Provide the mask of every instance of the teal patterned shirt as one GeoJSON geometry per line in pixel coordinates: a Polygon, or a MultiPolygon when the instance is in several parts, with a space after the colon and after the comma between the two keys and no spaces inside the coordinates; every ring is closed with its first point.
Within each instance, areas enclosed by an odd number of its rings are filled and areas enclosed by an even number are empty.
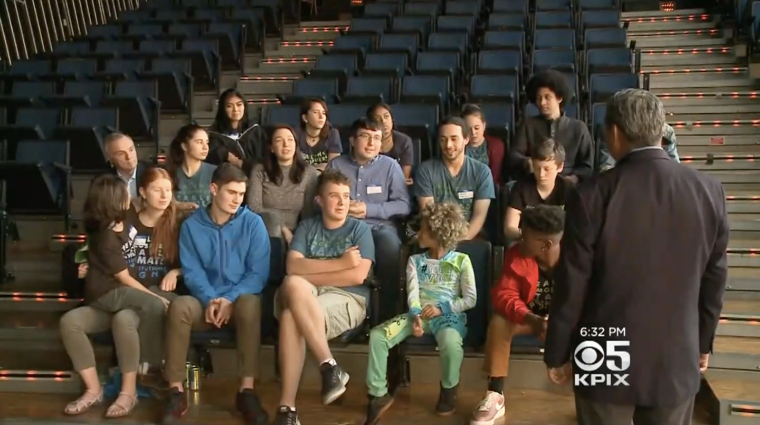
{"type": "Polygon", "coordinates": [[[419,315],[425,305],[433,305],[439,307],[443,314],[462,313],[476,306],[477,298],[476,284],[472,264],[468,255],[455,251],[450,251],[439,260],[428,257],[427,253],[413,255],[409,258],[406,271],[409,312],[412,316],[419,315]]]}

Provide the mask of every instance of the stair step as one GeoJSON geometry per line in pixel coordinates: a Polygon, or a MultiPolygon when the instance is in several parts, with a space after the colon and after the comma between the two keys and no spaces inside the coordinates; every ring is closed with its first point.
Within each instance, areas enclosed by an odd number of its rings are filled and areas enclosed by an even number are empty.
{"type": "Polygon", "coordinates": [[[324,50],[328,50],[333,46],[334,42],[333,40],[301,40],[291,41],[285,40],[280,42],[277,49],[270,53],[284,55],[317,55],[322,54],[324,50]]]}
{"type": "Polygon", "coordinates": [[[707,160],[693,160],[686,158],[681,158],[682,163],[695,169],[707,172],[724,171],[756,171],[760,170],[760,164],[753,160],[738,160],[716,159],[711,162],[707,160]]]}
{"type": "Polygon", "coordinates": [[[672,68],[676,69],[685,68],[701,68],[722,66],[723,67],[731,67],[736,63],[736,59],[732,49],[726,48],[719,49],[707,48],[703,51],[695,51],[696,49],[689,50],[684,53],[675,53],[666,51],[654,53],[648,53],[642,52],[641,62],[643,71],[650,69],[656,69],[672,68]]]}
{"type": "Polygon", "coordinates": [[[738,337],[716,336],[713,346],[713,354],[710,359],[710,367],[726,369],[736,369],[756,372],[760,366],[760,339],[756,338],[738,337]]]}
{"type": "Polygon", "coordinates": [[[730,172],[720,171],[710,173],[711,176],[719,180],[727,191],[737,191],[737,193],[727,193],[727,196],[732,196],[735,198],[738,196],[750,196],[749,193],[753,196],[756,194],[760,194],[760,173],[754,172],[730,172]]]}
{"type": "Polygon", "coordinates": [[[658,10],[654,11],[642,11],[622,12],[621,19],[625,20],[636,19],[663,18],[667,17],[686,16],[691,16],[704,15],[707,11],[704,9],[677,9],[679,10],[663,11],[658,10]]]}
{"type": "Polygon", "coordinates": [[[265,95],[278,95],[292,92],[293,82],[304,77],[300,74],[291,74],[269,75],[263,75],[255,75],[242,77],[238,82],[237,89],[243,94],[248,97],[268,97],[265,95]]]}
{"type": "MultiPolygon", "coordinates": [[[[665,72],[649,72],[650,84],[650,89],[657,90],[662,90],[667,89],[666,92],[703,92],[705,88],[713,88],[714,91],[746,91],[753,84],[748,77],[747,67],[736,67],[730,68],[716,67],[706,68],[702,69],[696,69],[686,68],[665,72]],[[743,87],[745,90],[728,89],[733,88],[743,87]]],[[[642,73],[641,80],[643,85],[644,77],[642,73]]]]}
{"type": "Polygon", "coordinates": [[[757,419],[760,415],[760,382],[749,379],[715,379],[707,378],[707,390],[712,396],[710,410],[717,413],[714,423],[724,425],[752,425],[757,424],[757,419]]]}
{"type": "Polygon", "coordinates": [[[741,301],[731,300],[724,302],[716,335],[724,336],[745,337],[750,337],[755,338],[760,337],[760,301],[741,301]]]}
{"type": "Polygon", "coordinates": [[[316,62],[316,55],[310,55],[308,56],[284,56],[268,57],[261,60],[257,69],[252,70],[248,75],[271,74],[287,74],[298,73],[312,69],[316,62]]]}
{"type": "Polygon", "coordinates": [[[748,158],[757,159],[755,153],[757,153],[757,145],[733,146],[718,145],[706,146],[700,146],[680,145],[680,138],[678,141],[678,152],[679,156],[682,161],[705,161],[711,158],[715,161],[736,160],[741,160],[741,158],[748,158]]]}
{"type": "Polygon", "coordinates": [[[748,111],[744,113],[734,110],[732,112],[710,111],[710,108],[704,107],[696,112],[687,111],[685,112],[679,112],[668,109],[670,116],[668,116],[668,122],[672,124],[677,123],[680,125],[688,125],[691,123],[701,123],[701,125],[733,125],[734,122],[740,123],[744,122],[751,123],[757,119],[760,115],[756,112],[751,111],[751,109],[758,109],[760,102],[756,105],[745,105],[748,111]]]}
{"type": "Polygon", "coordinates": [[[64,313],[57,311],[18,311],[11,314],[0,314],[0,340],[11,340],[24,341],[28,340],[49,341],[56,341],[60,340],[59,327],[60,316],[64,313]]]}
{"type": "Polygon", "coordinates": [[[10,292],[2,291],[0,294],[0,311],[3,315],[7,312],[15,312],[10,314],[14,314],[18,311],[46,311],[65,312],[77,307],[81,303],[82,299],[70,298],[64,292],[10,292]]]}
{"type": "Polygon", "coordinates": [[[349,27],[346,25],[319,25],[315,26],[311,26],[303,27],[299,29],[287,32],[284,37],[284,41],[295,41],[318,40],[316,41],[332,40],[338,37],[341,31],[347,31],[349,27]]]}
{"type": "Polygon", "coordinates": [[[760,279],[750,278],[729,278],[727,285],[727,289],[733,291],[760,292],[760,279]]]}
{"type": "Polygon", "coordinates": [[[640,33],[649,34],[655,32],[661,32],[674,35],[680,32],[700,30],[707,31],[715,29],[716,24],[709,15],[700,15],[691,20],[685,19],[677,20],[673,19],[669,20],[663,20],[651,18],[629,21],[628,33],[629,37],[633,38],[637,37],[640,33]]]}
{"type": "MultiPolygon", "coordinates": [[[[757,135],[760,125],[760,120],[755,119],[751,120],[743,120],[723,121],[719,120],[701,121],[669,121],[670,125],[675,129],[677,138],[681,136],[701,136],[705,135],[723,137],[728,137],[736,135],[757,135]]],[[[716,144],[720,142],[716,139],[716,144]]]]}

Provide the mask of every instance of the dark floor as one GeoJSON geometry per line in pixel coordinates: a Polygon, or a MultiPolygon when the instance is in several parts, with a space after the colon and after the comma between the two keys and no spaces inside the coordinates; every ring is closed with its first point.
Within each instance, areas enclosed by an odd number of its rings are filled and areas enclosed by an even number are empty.
{"type": "MultiPolygon", "coordinates": [[[[98,407],[79,417],[69,418],[62,414],[63,406],[72,399],[72,395],[24,394],[3,394],[0,406],[0,418],[8,418],[0,423],[7,425],[37,424],[54,425],[75,423],[90,424],[119,424],[130,425],[154,423],[161,412],[160,403],[156,401],[142,401],[128,419],[106,421],[102,419],[106,406],[98,407]]],[[[471,410],[477,405],[483,394],[473,392],[459,393],[459,411],[451,417],[441,418],[432,412],[438,393],[438,387],[417,385],[400,391],[396,401],[380,423],[391,425],[467,425],[471,410]]],[[[574,409],[571,397],[532,390],[507,392],[507,415],[505,420],[496,423],[516,425],[575,425],[574,409]]],[[[366,396],[356,383],[349,390],[339,404],[324,407],[321,403],[318,389],[302,389],[298,404],[302,425],[362,425],[366,403],[366,396]]],[[[243,423],[233,412],[233,395],[236,389],[234,380],[205,380],[200,392],[190,394],[192,405],[182,424],[225,425],[243,423]]],[[[279,389],[275,382],[258,389],[269,412],[273,412],[278,401],[279,389]]],[[[704,425],[708,423],[702,414],[696,414],[695,425],[704,425]]]]}

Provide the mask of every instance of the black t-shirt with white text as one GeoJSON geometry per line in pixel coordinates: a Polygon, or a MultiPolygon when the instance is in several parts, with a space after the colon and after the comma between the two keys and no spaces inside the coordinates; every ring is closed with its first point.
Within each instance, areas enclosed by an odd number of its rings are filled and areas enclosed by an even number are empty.
{"type": "Polygon", "coordinates": [[[129,220],[131,225],[136,231],[133,239],[132,248],[132,252],[127,261],[130,271],[131,276],[147,287],[158,286],[171,268],[164,259],[162,251],[160,247],[156,256],[151,256],[151,246],[154,227],[145,226],[140,220],[137,214],[130,214],[129,220]]]}
{"type": "Polygon", "coordinates": [[[539,269],[539,277],[535,296],[528,306],[532,313],[541,316],[545,316],[549,314],[553,292],[553,279],[545,272],[539,269]]]}

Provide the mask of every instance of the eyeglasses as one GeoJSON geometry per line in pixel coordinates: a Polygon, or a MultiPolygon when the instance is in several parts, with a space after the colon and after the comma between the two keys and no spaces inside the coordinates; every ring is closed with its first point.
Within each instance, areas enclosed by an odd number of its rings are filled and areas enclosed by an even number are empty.
{"type": "Polygon", "coordinates": [[[360,133],[355,137],[360,138],[366,140],[370,140],[370,139],[374,142],[382,142],[382,135],[374,136],[370,136],[369,134],[365,133],[360,133]]]}

